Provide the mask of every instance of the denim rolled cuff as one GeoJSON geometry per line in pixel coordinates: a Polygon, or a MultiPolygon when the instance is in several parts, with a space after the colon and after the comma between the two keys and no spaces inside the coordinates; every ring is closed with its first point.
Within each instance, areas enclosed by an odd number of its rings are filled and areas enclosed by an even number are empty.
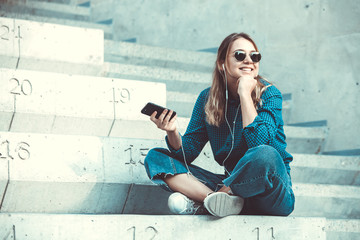
{"type": "Polygon", "coordinates": [[[171,156],[172,154],[167,149],[161,148],[157,148],[150,150],[145,160],[145,168],[148,176],[152,182],[162,187],[166,190],[171,191],[171,190],[163,180],[162,178],[168,175],[174,175],[182,173],[187,173],[188,171],[186,167],[180,162],[176,160],[171,156]]]}

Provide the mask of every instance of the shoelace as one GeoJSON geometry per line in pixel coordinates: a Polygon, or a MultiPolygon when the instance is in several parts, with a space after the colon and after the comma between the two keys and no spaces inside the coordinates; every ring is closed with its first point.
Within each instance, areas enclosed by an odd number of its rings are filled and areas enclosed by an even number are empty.
{"type": "Polygon", "coordinates": [[[192,213],[192,215],[196,215],[196,213],[197,213],[199,209],[201,209],[202,206],[201,205],[196,203],[192,200],[188,199],[187,201],[187,205],[185,210],[183,211],[187,213],[192,213]]]}

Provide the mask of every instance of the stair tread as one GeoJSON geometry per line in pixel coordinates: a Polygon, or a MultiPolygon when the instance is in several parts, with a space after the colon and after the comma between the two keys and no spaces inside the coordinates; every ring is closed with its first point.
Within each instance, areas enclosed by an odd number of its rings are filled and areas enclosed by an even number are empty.
{"type": "Polygon", "coordinates": [[[307,218],[251,216],[231,216],[221,219],[210,216],[181,216],[125,215],[63,215],[41,214],[0,214],[0,220],[2,228],[5,228],[11,235],[14,225],[16,230],[16,237],[20,237],[26,235],[32,239],[45,239],[50,236],[48,239],[64,239],[71,236],[71,239],[124,239],[136,235],[136,238],[143,239],[154,236],[158,239],[177,239],[181,236],[186,236],[186,239],[209,239],[209,235],[213,239],[232,239],[238,237],[240,233],[243,238],[250,239],[257,235],[273,236],[277,239],[326,239],[326,233],[324,229],[326,224],[326,220],[322,218],[307,218]],[[36,228],[32,230],[31,226],[45,224],[46,222],[46,227],[40,231],[36,228]],[[222,227],[227,227],[235,223],[236,227],[228,228],[226,232],[218,230],[222,227]],[[86,229],[86,231],[79,231],[79,229],[86,229]]]}

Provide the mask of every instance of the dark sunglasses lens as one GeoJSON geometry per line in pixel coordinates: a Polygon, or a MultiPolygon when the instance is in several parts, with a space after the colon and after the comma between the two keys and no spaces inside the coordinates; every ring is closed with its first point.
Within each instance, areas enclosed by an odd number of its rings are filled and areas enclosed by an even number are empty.
{"type": "Polygon", "coordinates": [[[242,51],[236,51],[235,54],[235,58],[239,61],[243,61],[245,59],[246,55],[246,53],[242,51]]]}
{"type": "Polygon", "coordinates": [[[251,56],[250,56],[253,62],[259,62],[261,59],[261,54],[257,52],[258,53],[252,53],[251,56]]]}

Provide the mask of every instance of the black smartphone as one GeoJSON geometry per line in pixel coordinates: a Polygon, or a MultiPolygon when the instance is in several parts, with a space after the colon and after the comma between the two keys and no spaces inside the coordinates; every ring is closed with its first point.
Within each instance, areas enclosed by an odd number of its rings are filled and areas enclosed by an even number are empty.
{"type": "MultiPolygon", "coordinates": [[[[149,104],[148,102],[140,112],[146,115],[151,116],[154,111],[157,111],[156,118],[158,118],[165,109],[164,107],[157,105],[153,103],[149,102],[149,104]]],[[[175,110],[170,118],[171,120],[176,114],[175,110]]],[[[168,109],[169,110],[165,117],[166,117],[170,110],[168,109]]]]}

